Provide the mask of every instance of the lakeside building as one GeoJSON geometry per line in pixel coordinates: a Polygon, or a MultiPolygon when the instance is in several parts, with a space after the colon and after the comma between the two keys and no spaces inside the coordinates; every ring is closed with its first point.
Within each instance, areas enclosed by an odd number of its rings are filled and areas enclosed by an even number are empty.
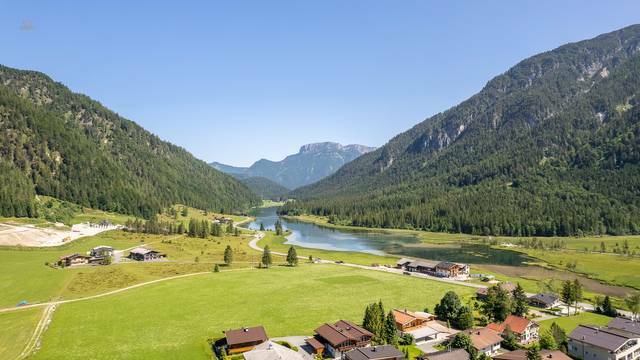
{"type": "Polygon", "coordinates": [[[307,338],[307,343],[315,349],[319,342],[323,349],[326,353],[334,357],[340,357],[343,353],[356,348],[365,347],[370,345],[373,334],[367,330],[351,322],[345,320],[341,320],[333,324],[326,323],[315,330],[316,334],[314,337],[315,341],[307,338]]]}
{"type": "Polygon", "coordinates": [[[257,327],[244,328],[229,330],[225,332],[226,346],[226,350],[227,354],[238,354],[253,350],[259,345],[267,341],[268,337],[263,326],[255,326],[257,327]]]}
{"type": "Polygon", "coordinates": [[[570,356],[577,359],[592,360],[634,360],[640,358],[640,335],[629,331],[611,327],[604,327],[584,325],[580,325],[568,335],[568,352],[570,356]]]}
{"type": "Polygon", "coordinates": [[[418,260],[414,260],[403,258],[396,262],[396,267],[409,272],[416,272],[438,277],[453,278],[463,276],[469,276],[470,269],[469,265],[445,261],[418,260]]]}
{"type": "Polygon", "coordinates": [[[539,325],[535,322],[525,318],[513,315],[509,315],[503,323],[491,323],[487,325],[487,327],[504,337],[508,329],[518,338],[518,342],[524,345],[534,341],[537,341],[539,337],[539,325]]]}

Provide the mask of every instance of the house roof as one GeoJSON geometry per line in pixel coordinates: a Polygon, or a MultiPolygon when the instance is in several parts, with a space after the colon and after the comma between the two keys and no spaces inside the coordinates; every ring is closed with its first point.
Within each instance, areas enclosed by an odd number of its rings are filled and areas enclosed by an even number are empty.
{"type": "Polygon", "coordinates": [[[368,336],[372,338],[373,334],[365,329],[348,321],[341,320],[333,324],[324,324],[314,331],[333,346],[338,345],[348,340],[352,340],[354,341],[358,340],[363,336],[368,336]]]}
{"type": "Polygon", "coordinates": [[[400,258],[396,263],[398,266],[407,264],[412,262],[413,260],[406,258],[400,258]]]}
{"type": "Polygon", "coordinates": [[[264,341],[268,340],[265,330],[263,326],[255,326],[257,327],[235,329],[226,331],[225,335],[228,345],[235,345],[259,341],[264,341]]]}
{"type": "Polygon", "coordinates": [[[305,340],[308,344],[316,350],[323,349],[325,348],[323,344],[320,341],[313,337],[312,337],[305,340]]]}
{"type": "MultiPolygon", "coordinates": [[[[511,293],[515,290],[516,286],[516,285],[510,282],[504,282],[500,284],[501,288],[511,293]]],[[[479,288],[476,292],[476,294],[483,295],[487,295],[488,293],[488,288],[479,288]]]]}
{"type": "Polygon", "coordinates": [[[296,351],[290,349],[282,345],[276,343],[272,341],[267,341],[258,345],[252,350],[244,353],[243,356],[245,360],[304,360],[303,356],[296,351]]]}
{"type": "Polygon", "coordinates": [[[403,325],[408,324],[418,319],[426,321],[430,320],[433,316],[431,314],[420,312],[413,312],[406,310],[396,309],[392,309],[392,313],[396,322],[403,325]]]}
{"type": "Polygon", "coordinates": [[[573,340],[582,342],[611,351],[615,351],[623,345],[629,340],[634,338],[638,338],[639,335],[623,330],[612,328],[593,326],[580,325],[569,334],[568,338],[573,340]]]}
{"type": "Polygon", "coordinates": [[[528,319],[513,315],[509,315],[504,322],[500,323],[491,323],[486,327],[500,333],[504,332],[508,326],[512,332],[519,334],[523,334],[530,325],[535,324],[535,322],[528,320],[528,319]]]}
{"type": "Polygon", "coordinates": [[[381,345],[379,346],[374,346],[354,349],[345,353],[346,358],[350,360],[373,360],[378,359],[399,358],[403,358],[404,354],[397,349],[391,345],[381,345]]]}
{"type": "Polygon", "coordinates": [[[76,253],[72,254],[70,254],[62,256],[60,256],[59,260],[73,259],[76,258],[88,258],[90,257],[86,256],[76,253]]]}
{"type": "Polygon", "coordinates": [[[423,357],[428,360],[469,360],[470,358],[469,354],[463,349],[452,349],[450,350],[446,350],[435,352],[427,355],[423,357]]]}
{"type": "Polygon", "coordinates": [[[547,305],[552,305],[558,301],[559,297],[556,295],[552,293],[539,293],[529,297],[529,300],[534,300],[543,303],[547,305]]]}
{"type": "Polygon", "coordinates": [[[454,268],[461,268],[464,266],[460,264],[447,261],[444,261],[437,264],[436,267],[440,269],[450,270],[454,268]]]}
{"type": "Polygon", "coordinates": [[[415,260],[410,263],[406,265],[408,266],[415,267],[435,268],[438,264],[440,262],[435,261],[423,260],[415,260]]]}
{"type": "Polygon", "coordinates": [[[617,317],[609,322],[608,327],[627,331],[636,335],[640,336],[640,321],[635,321],[619,317],[617,317]]]}
{"type": "Polygon", "coordinates": [[[97,246],[91,249],[94,250],[113,250],[114,248],[110,246],[100,245],[102,246],[97,246]]]}
{"type": "MultiPolygon", "coordinates": [[[[527,360],[527,351],[522,349],[519,350],[511,351],[493,357],[494,360],[527,360]]],[[[571,358],[565,354],[558,350],[540,350],[540,355],[543,360],[571,360],[571,358]]]]}
{"type": "Polygon", "coordinates": [[[474,347],[479,350],[498,344],[502,341],[502,337],[496,332],[488,328],[479,328],[466,331],[470,337],[474,347]]]}
{"type": "Polygon", "coordinates": [[[130,253],[135,254],[145,255],[145,254],[153,252],[157,252],[155,251],[150,249],[139,247],[131,250],[130,253]]]}

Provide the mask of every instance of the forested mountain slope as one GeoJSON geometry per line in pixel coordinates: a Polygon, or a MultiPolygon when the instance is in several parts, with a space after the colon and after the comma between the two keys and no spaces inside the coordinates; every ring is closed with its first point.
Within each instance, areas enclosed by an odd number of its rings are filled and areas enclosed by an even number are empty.
{"type": "Polygon", "coordinates": [[[438,231],[504,235],[578,235],[584,233],[626,234],[640,232],[640,25],[634,25],[590,40],[569,44],[524,60],[503,74],[494,78],[477,94],[453,108],[432,117],[390,140],[385,146],[346,165],[335,174],[316,184],[295,191],[292,195],[300,200],[286,206],[282,212],[293,214],[304,212],[322,215],[332,215],[340,221],[360,226],[413,228],[438,231]]]}
{"type": "Polygon", "coordinates": [[[280,161],[274,161],[263,159],[257,161],[249,167],[236,167],[214,162],[210,165],[219,170],[233,175],[240,179],[251,177],[263,177],[275,182],[289,189],[293,189],[316,182],[332,174],[345,164],[368,152],[375,148],[355,144],[347,145],[331,142],[322,142],[303,145],[297,154],[293,154],[280,161]]]}
{"type": "Polygon", "coordinates": [[[290,190],[273,181],[263,177],[250,177],[238,179],[245,185],[254,193],[265,199],[278,200],[286,196],[290,191],[290,190]]]}
{"type": "Polygon", "coordinates": [[[133,122],[119,116],[86,96],[73,93],[63,85],[38,72],[18,70],[0,66],[0,216],[29,216],[33,213],[32,201],[35,193],[52,196],[89,207],[148,217],[158,212],[161,208],[174,203],[181,203],[204,209],[232,211],[245,208],[258,202],[258,198],[243,185],[228,175],[220,173],[181,148],[160,139],[133,122]]]}

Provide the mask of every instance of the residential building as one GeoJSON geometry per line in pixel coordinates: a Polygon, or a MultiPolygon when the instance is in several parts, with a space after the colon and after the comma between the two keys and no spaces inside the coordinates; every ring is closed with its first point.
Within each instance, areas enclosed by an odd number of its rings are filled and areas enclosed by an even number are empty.
{"type": "Polygon", "coordinates": [[[568,352],[570,356],[577,359],[590,360],[635,360],[640,358],[640,335],[624,330],[608,327],[604,327],[580,325],[568,335],[568,352]]]}
{"type": "Polygon", "coordinates": [[[468,276],[470,270],[469,266],[465,264],[455,263],[447,261],[444,261],[437,264],[435,268],[436,276],[441,277],[449,277],[468,276]]]}
{"type": "Polygon", "coordinates": [[[91,249],[90,254],[91,257],[101,258],[102,257],[109,257],[113,255],[114,249],[113,247],[107,246],[98,246],[91,249]]]}
{"type": "Polygon", "coordinates": [[[608,327],[616,329],[624,330],[629,332],[640,336],[640,320],[632,320],[620,317],[617,317],[609,322],[608,327]]]}
{"type": "Polygon", "coordinates": [[[469,360],[470,357],[466,350],[462,349],[450,349],[441,351],[424,355],[417,358],[417,360],[469,360]]]}
{"type": "MultiPolygon", "coordinates": [[[[515,289],[516,289],[517,285],[513,283],[509,282],[501,282],[499,286],[503,289],[512,294],[515,289]]],[[[480,300],[482,300],[486,298],[488,293],[488,288],[478,288],[476,292],[476,297],[480,300]]]]}
{"type": "Polygon", "coordinates": [[[74,254],[64,255],[66,256],[61,256],[58,261],[58,265],[61,266],[65,266],[65,267],[77,265],[85,265],[89,263],[89,261],[90,257],[86,256],[75,253],[74,254]]]}
{"type": "Polygon", "coordinates": [[[546,309],[558,307],[562,305],[562,303],[557,295],[552,293],[538,293],[528,298],[528,301],[531,306],[533,306],[546,309]]]}
{"type": "Polygon", "coordinates": [[[486,327],[493,330],[503,337],[509,328],[516,337],[517,337],[520,344],[527,344],[538,339],[539,337],[539,326],[536,322],[514,315],[510,315],[501,323],[491,323],[486,327]]]}
{"type": "MultiPolygon", "coordinates": [[[[497,355],[492,358],[495,360],[527,360],[527,350],[520,349],[518,350],[512,351],[497,355]]],[[[540,355],[541,359],[546,360],[572,360],[569,356],[558,350],[540,350],[540,355]]]]}
{"type": "Polygon", "coordinates": [[[405,268],[407,264],[411,263],[413,260],[405,258],[400,258],[396,263],[396,268],[403,269],[405,268]]]}
{"type": "Polygon", "coordinates": [[[430,275],[435,276],[436,272],[436,266],[438,263],[437,261],[419,260],[415,260],[405,265],[405,270],[412,272],[424,273],[430,275]]]}
{"type": "Polygon", "coordinates": [[[268,339],[266,332],[263,326],[255,326],[257,327],[243,328],[225,331],[226,344],[227,350],[226,349],[227,354],[238,354],[252,350],[257,346],[267,341],[268,339]]]}
{"type": "Polygon", "coordinates": [[[499,351],[501,347],[502,337],[496,332],[488,328],[478,328],[476,329],[466,330],[465,332],[470,336],[473,346],[477,350],[479,354],[483,353],[490,357],[495,355],[499,351]]]}
{"type": "Polygon", "coordinates": [[[139,247],[130,251],[129,258],[133,260],[142,261],[148,261],[153,260],[160,259],[165,257],[165,255],[160,253],[157,251],[145,248],[139,247]]]}
{"type": "Polygon", "coordinates": [[[411,330],[422,326],[426,323],[430,321],[435,320],[435,316],[424,312],[412,312],[405,309],[404,310],[398,309],[393,309],[392,311],[396,324],[397,329],[402,332],[410,331],[411,330]]]}
{"type": "MultiPolygon", "coordinates": [[[[316,334],[314,338],[324,346],[325,352],[334,357],[339,357],[345,352],[353,349],[370,345],[373,334],[367,330],[355,324],[345,320],[341,320],[333,324],[326,323],[315,330],[316,334]]],[[[308,340],[309,345],[313,346],[308,340]]]]}
{"type": "Polygon", "coordinates": [[[378,345],[380,346],[375,346],[359,348],[354,349],[349,351],[344,354],[343,358],[347,360],[403,360],[405,355],[392,345],[378,345]]]}
{"type": "Polygon", "coordinates": [[[272,341],[266,341],[258,345],[257,345],[251,350],[243,353],[244,360],[305,360],[305,358],[298,352],[272,341]]]}

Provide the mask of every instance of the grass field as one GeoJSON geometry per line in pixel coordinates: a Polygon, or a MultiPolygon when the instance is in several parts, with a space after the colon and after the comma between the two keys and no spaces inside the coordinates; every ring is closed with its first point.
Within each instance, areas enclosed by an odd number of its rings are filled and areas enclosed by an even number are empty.
{"type": "Polygon", "coordinates": [[[0,314],[0,359],[14,359],[21,353],[32,334],[44,309],[25,309],[16,312],[0,314]]]}
{"type": "MultiPolygon", "coordinates": [[[[298,255],[306,258],[310,255],[315,258],[320,258],[325,260],[342,261],[355,264],[366,265],[378,264],[383,265],[385,264],[394,265],[398,259],[398,257],[390,256],[381,256],[357,252],[349,252],[333,251],[317,249],[313,249],[296,246],[294,246],[298,255]]],[[[266,231],[263,239],[257,243],[261,247],[268,245],[272,251],[287,253],[287,252],[291,245],[283,244],[287,240],[281,236],[276,236],[272,231],[266,231]]]]}
{"type": "Polygon", "coordinates": [[[263,324],[271,337],[313,333],[313,329],[323,323],[343,318],[360,322],[366,304],[380,300],[388,306],[420,310],[426,307],[432,308],[447,290],[453,289],[462,296],[471,297],[473,289],[415,278],[339,266],[314,264],[296,267],[276,267],[266,270],[252,269],[215,273],[156,284],[112,296],[60,306],[49,329],[45,334],[42,349],[36,354],[35,359],[89,358],[102,359],[173,359],[178,358],[207,359],[206,339],[221,336],[224,329],[263,324]]]}
{"type": "Polygon", "coordinates": [[[577,326],[582,324],[587,325],[596,325],[603,326],[608,324],[612,319],[612,318],[603,315],[587,312],[583,312],[576,315],[546,320],[539,322],[540,326],[540,332],[549,329],[554,322],[562,328],[564,329],[567,334],[574,330],[577,326]]]}
{"type": "Polygon", "coordinates": [[[215,217],[220,216],[227,217],[231,218],[236,224],[252,219],[249,217],[236,215],[220,214],[221,213],[208,212],[180,204],[176,204],[172,206],[176,213],[175,218],[165,210],[159,217],[158,216],[159,220],[167,221],[171,221],[182,222],[188,225],[189,219],[193,218],[197,220],[205,220],[213,221],[215,217]],[[187,215],[182,217],[182,211],[185,207],[187,210],[187,215]]]}

